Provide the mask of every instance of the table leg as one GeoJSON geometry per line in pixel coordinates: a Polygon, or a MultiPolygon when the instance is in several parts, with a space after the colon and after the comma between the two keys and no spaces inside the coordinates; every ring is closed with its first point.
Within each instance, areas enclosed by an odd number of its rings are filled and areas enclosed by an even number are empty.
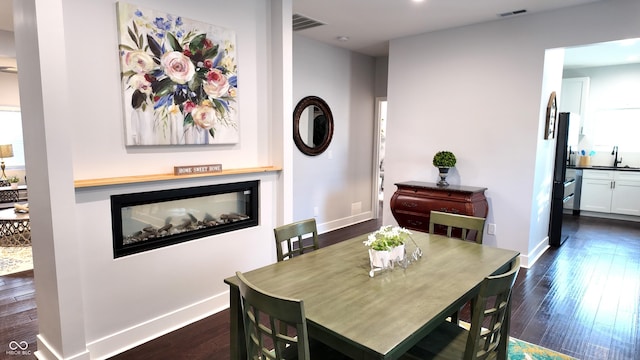
{"type": "Polygon", "coordinates": [[[231,360],[246,360],[247,356],[245,343],[244,328],[242,312],[242,308],[239,288],[230,285],[230,356],[231,360]]]}

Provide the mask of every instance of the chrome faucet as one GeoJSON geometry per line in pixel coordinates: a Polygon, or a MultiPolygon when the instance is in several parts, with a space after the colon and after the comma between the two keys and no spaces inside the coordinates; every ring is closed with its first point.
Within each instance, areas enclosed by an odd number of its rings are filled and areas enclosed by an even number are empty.
{"type": "Polygon", "coordinates": [[[618,164],[622,163],[622,158],[621,156],[618,160],[618,146],[614,146],[612,151],[611,155],[614,155],[614,161],[613,166],[614,168],[618,166],[618,164]]]}

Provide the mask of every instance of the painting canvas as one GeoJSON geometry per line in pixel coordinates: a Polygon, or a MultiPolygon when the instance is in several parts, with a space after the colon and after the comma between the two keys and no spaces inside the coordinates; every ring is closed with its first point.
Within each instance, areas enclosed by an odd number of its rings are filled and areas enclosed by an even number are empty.
{"type": "Polygon", "coordinates": [[[239,141],[236,46],[235,41],[235,32],[224,28],[184,18],[180,16],[143,8],[120,1],[117,5],[119,36],[119,51],[124,107],[126,146],[162,145],[219,144],[233,144],[239,141]]]}

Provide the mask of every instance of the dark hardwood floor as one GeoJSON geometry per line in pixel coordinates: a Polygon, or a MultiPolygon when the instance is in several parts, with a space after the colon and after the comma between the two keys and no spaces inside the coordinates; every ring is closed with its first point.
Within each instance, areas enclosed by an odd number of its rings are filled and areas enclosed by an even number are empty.
{"type": "MultiPolygon", "coordinates": [[[[585,360],[606,360],[639,359],[640,350],[640,223],[633,223],[584,217],[577,219],[568,216],[567,221],[572,236],[559,248],[550,248],[531,269],[521,269],[513,293],[511,336],[536,344],[585,360]]],[[[158,359],[229,359],[229,310],[221,312],[111,358],[115,360],[158,359]]],[[[5,355],[9,341],[28,341],[30,350],[34,353],[37,327],[33,285],[33,271],[0,277],[0,359],[15,359],[15,355],[5,355]]],[[[371,221],[321,235],[320,246],[327,246],[346,238],[374,231],[379,225],[378,221],[371,221]]],[[[20,359],[36,358],[27,356],[20,359]]]]}

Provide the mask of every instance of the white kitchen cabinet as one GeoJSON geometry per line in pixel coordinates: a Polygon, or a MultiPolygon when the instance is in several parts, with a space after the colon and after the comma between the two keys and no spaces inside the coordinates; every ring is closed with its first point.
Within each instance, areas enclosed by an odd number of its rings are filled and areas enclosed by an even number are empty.
{"type": "Polygon", "coordinates": [[[640,216],[640,173],[636,172],[623,171],[595,170],[584,170],[583,175],[580,210],[588,211],[640,216]]]}
{"type": "Polygon", "coordinates": [[[580,114],[583,118],[586,111],[586,105],[589,93],[590,77],[580,77],[578,78],[566,78],[562,80],[562,84],[560,96],[559,112],[570,112],[580,114]]]}
{"type": "Polygon", "coordinates": [[[585,124],[587,101],[589,95],[590,79],[589,77],[581,77],[577,78],[566,78],[562,80],[562,84],[559,102],[559,112],[566,112],[579,114],[579,134],[583,134],[583,131],[585,124]]]}
{"type": "Polygon", "coordinates": [[[618,214],[633,215],[640,216],[640,173],[636,172],[620,171],[616,171],[614,178],[614,188],[612,192],[611,205],[611,212],[618,214]]]}

